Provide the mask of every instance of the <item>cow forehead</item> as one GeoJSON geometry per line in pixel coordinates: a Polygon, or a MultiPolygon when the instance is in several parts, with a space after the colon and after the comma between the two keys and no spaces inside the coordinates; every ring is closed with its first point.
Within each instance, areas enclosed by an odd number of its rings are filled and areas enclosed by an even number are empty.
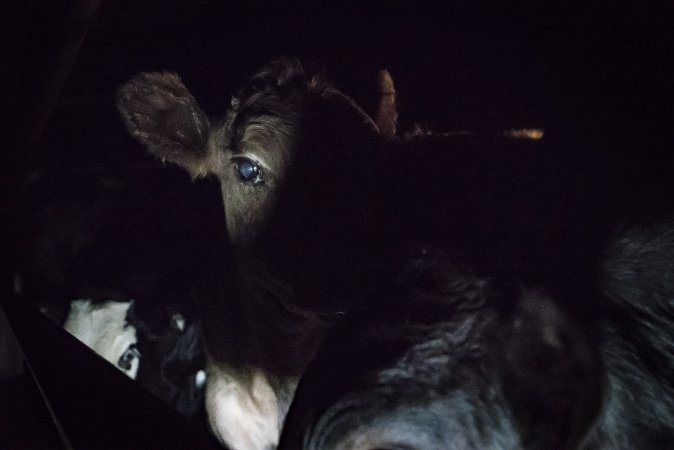
{"type": "Polygon", "coordinates": [[[244,123],[241,131],[238,135],[238,139],[233,144],[233,154],[239,154],[252,151],[270,159],[286,154],[292,149],[296,134],[296,125],[293,121],[288,119],[270,115],[265,115],[253,118],[244,123]]]}

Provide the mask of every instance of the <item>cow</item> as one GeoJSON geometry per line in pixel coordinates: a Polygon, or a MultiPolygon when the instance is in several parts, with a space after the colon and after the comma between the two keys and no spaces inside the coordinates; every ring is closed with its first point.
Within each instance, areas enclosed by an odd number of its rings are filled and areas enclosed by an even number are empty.
{"type": "Polygon", "coordinates": [[[145,301],[135,301],[117,293],[106,295],[104,291],[99,291],[86,298],[71,301],[65,314],[65,320],[60,324],[56,318],[58,313],[55,309],[43,305],[44,312],[55,320],[68,332],[182,415],[202,421],[205,374],[205,364],[200,323],[193,312],[181,305],[168,304],[158,305],[145,301]]]}
{"type": "MultiPolygon", "coordinates": [[[[200,325],[189,292],[193,273],[199,273],[198,264],[204,260],[204,249],[193,231],[208,240],[208,197],[202,189],[192,192],[190,179],[180,172],[173,178],[164,168],[137,167],[122,171],[109,171],[90,167],[33,173],[26,185],[23,197],[24,213],[23,256],[17,272],[16,294],[35,304],[46,315],[181,414],[202,421],[205,366],[200,325]],[[166,216],[167,203],[183,213],[178,220],[166,216]],[[173,246],[167,252],[163,244],[169,240],[173,246]]],[[[219,203],[215,203],[214,213],[220,213],[219,203]]]]}
{"type": "Polygon", "coordinates": [[[220,264],[220,286],[200,299],[208,358],[206,405],[211,428],[222,443],[234,449],[274,448],[298,379],[330,327],[350,307],[380,288],[378,274],[388,270],[398,244],[420,235],[441,247],[471,254],[480,272],[510,271],[530,284],[549,279],[552,291],[584,285],[605,228],[588,226],[578,236],[572,220],[587,212],[569,199],[579,197],[577,178],[550,156],[554,153],[540,141],[541,133],[497,133],[493,135],[415,133],[401,138],[396,128],[395,89],[388,73],[381,73],[379,110],[374,121],[355,102],[319,76],[313,76],[295,59],[280,58],[263,69],[235,96],[223,118],[209,118],[176,74],[166,72],[142,73],[119,88],[116,103],[127,129],[152,155],[185,168],[193,177],[213,176],[220,181],[227,233],[233,258],[220,264]]]}
{"type": "Polygon", "coordinates": [[[662,449],[674,443],[674,273],[671,262],[674,255],[674,228],[670,222],[627,226],[614,235],[599,261],[598,285],[586,292],[586,300],[596,304],[597,310],[591,318],[576,316],[563,300],[542,286],[528,286],[516,278],[477,275],[469,261],[435,245],[418,243],[403,251],[381,292],[352,310],[333,330],[303,377],[290,410],[280,445],[280,449],[510,449],[662,449]]]}
{"type": "Polygon", "coordinates": [[[210,174],[219,180],[233,262],[222,264],[223,287],[202,299],[201,307],[208,358],[206,405],[210,426],[220,441],[233,449],[263,449],[275,447],[298,379],[320,343],[324,333],[349,305],[342,305],[340,292],[356,288],[343,281],[360,251],[356,237],[362,232],[362,197],[373,180],[364,168],[373,167],[378,142],[395,131],[395,119],[391,114],[394,94],[382,75],[382,107],[377,119],[387,131],[381,134],[378,125],[355,102],[320,77],[307,75],[299,61],[283,57],[257,73],[232,101],[223,118],[209,119],[175,73],[142,73],[118,89],[117,106],[131,135],[161,160],[176,163],[196,178],[210,174]]]}

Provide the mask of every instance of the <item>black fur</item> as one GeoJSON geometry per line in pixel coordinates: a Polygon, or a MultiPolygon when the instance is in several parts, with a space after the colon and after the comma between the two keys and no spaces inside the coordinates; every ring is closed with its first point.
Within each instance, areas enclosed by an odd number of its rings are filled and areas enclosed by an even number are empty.
{"type": "Polygon", "coordinates": [[[141,354],[137,382],[157,395],[180,413],[198,418],[203,412],[203,387],[195,384],[195,373],[205,367],[201,330],[190,292],[216,244],[212,227],[215,222],[218,231],[222,220],[217,188],[212,198],[206,185],[195,185],[182,173],[172,173],[161,167],[144,167],[115,173],[101,170],[76,170],[41,173],[27,186],[23,197],[25,212],[23,263],[17,275],[23,280],[22,293],[58,323],[63,324],[73,299],[88,299],[95,303],[114,301],[134,301],[126,320],[137,329],[138,348],[141,354]],[[178,329],[174,319],[180,315],[184,320],[183,330],[178,329]],[[209,209],[209,200],[213,200],[214,209],[209,209]]]}
{"type": "Polygon", "coordinates": [[[142,353],[142,358],[138,373],[137,381],[168,404],[175,410],[186,416],[204,420],[204,385],[198,378],[198,373],[205,370],[206,365],[201,328],[195,311],[186,311],[184,307],[166,304],[155,305],[133,304],[128,321],[138,329],[138,346],[142,353]]]}
{"type": "Polygon", "coordinates": [[[476,277],[468,267],[455,264],[452,255],[427,246],[407,260],[394,287],[373,300],[369,307],[353,310],[328,339],[302,381],[288,417],[281,447],[314,449],[349,448],[358,440],[376,448],[615,449],[666,449],[674,440],[674,286],[671,282],[674,238],[671,223],[627,228],[613,238],[601,263],[599,286],[587,295],[599,304],[596,318],[579,322],[544,291],[524,288],[492,278],[476,277]]]}
{"type": "MultiPolygon", "coordinates": [[[[350,99],[321,80],[308,75],[296,60],[280,59],[261,71],[236,97],[224,119],[213,126],[205,149],[179,148],[188,154],[171,159],[194,174],[209,172],[221,178],[230,239],[239,255],[236,277],[269,271],[282,286],[291,286],[291,296],[263,286],[264,295],[227,302],[215,297],[234,316],[222,339],[211,339],[214,359],[261,367],[280,375],[301,373],[328,324],[308,333],[296,324],[358,304],[328,343],[302,386],[286,436],[288,445],[299,445],[306,427],[320,421],[307,443],[323,449],[346,437],[359,436],[358,426],[391,425],[384,435],[421,448],[483,448],[578,448],[589,429],[591,438],[601,435],[602,425],[593,426],[593,418],[607,419],[597,408],[612,405],[611,376],[616,374],[607,355],[612,344],[630,369],[652,371],[665,347],[644,335],[648,321],[621,305],[617,292],[627,294],[641,284],[610,283],[611,263],[600,263],[614,227],[639,200],[615,181],[624,175],[590,147],[554,134],[537,143],[502,136],[453,135],[397,137],[377,134],[377,126],[350,99]],[[285,167],[270,183],[246,184],[234,177],[232,163],[247,147],[250,153],[263,148],[272,168],[285,167]],[[398,259],[400,249],[415,241],[428,242],[441,253],[419,257],[417,274],[407,279],[415,258],[398,259]],[[343,419],[318,418],[332,403],[343,419]],[[643,368],[630,362],[636,350],[649,356],[639,357],[643,368]],[[369,403],[370,388],[385,391],[369,403]],[[600,402],[605,377],[609,397],[600,402]],[[630,330],[624,338],[612,329],[630,330]]],[[[131,132],[155,154],[127,107],[156,111],[151,98],[149,106],[123,100],[118,104],[131,132]]],[[[180,132],[155,127],[159,142],[180,132]]],[[[636,443],[648,433],[630,432],[628,443],[636,443]]],[[[650,394],[643,397],[649,407],[663,405],[650,394]]],[[[134,91],[134,81],[121,89],[120,99],[134,91]]],[[[212,337],[223,328],[213,315],[212,337]]],[[[376,440],[367,444],[381,447],[397,443],[376,440]]],[[[644,258],[626,257],[628,268],[644,258]]],[[[172,125],[194,130],[193,122],[172,125]]],[[[663,387],[658,374],[652,386],[663,387]]],[[[652,295],[646,284],[637,290],[652,295]]]]}

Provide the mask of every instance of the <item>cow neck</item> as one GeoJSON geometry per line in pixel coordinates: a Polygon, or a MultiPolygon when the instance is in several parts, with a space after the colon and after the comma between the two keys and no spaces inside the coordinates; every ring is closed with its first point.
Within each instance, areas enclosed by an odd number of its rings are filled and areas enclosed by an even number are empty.
{"type": "Polygon", "coordinates": [[[245,329],[250,333],[250,340],[255,343],[256,351],[262,359],[259,363],[285,375],[299,375],[313,356],[328,327],[329,323],[310,312],[293,309],[293,292],[285,286],[270,281],[268,276],[261,275],[261,270],[241,276],[240,295],[240,310],[246,323],[245,329]]]}

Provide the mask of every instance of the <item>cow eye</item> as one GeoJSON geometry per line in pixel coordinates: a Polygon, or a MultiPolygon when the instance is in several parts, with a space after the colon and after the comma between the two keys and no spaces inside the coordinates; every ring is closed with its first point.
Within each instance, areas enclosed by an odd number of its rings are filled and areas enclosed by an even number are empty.
{"type": "Polygon", "coordinates": [[[139,351],[135,345],[130,345],[124,353],[119,359],[117,366],[123,370],[127,371],[132,368],[132,364],[135,359],[139,359],[141,355],[139,351]]]}
{"type": "Polygon", "coordinates": [[[262,170],[259,164],[252,160],[248,158],[242,157],[238,157],[233,160],[237,174],[240,180],[257,184],[262,182],[262,170]]]}

